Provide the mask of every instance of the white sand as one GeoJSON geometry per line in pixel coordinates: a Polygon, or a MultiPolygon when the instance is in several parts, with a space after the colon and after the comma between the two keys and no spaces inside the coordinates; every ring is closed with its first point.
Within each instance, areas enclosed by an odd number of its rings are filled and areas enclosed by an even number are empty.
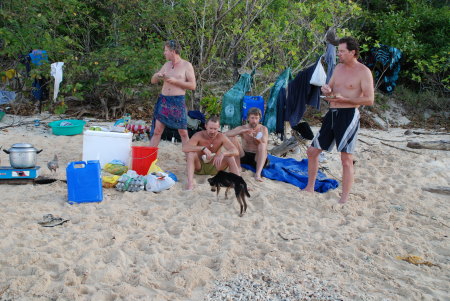
{"type": "MultiPolygon", "coordinates": [[[[407,139],[428,140],[449,139],[449,136],[403,136],[404,129],[392,129],[388,132],[363,130],[360,138],[371,145],[360,142],[357,148],[354,186],[350,200],[345,206],[337,205],[340,189],[323,194],[302,193],[296,186],[266,179],[261,183],[254,181],[252,172],[246,171],[243,176],[251,189],[247,215],[238,217],[238,204],[234,197],[225,201],[222,193],[219,202],[207,183],[207,176],[195,176],[199,187],[193,192],[184,192],[185,164],[181,146],[166,142],[160,143],[159,166],[175,173],[181,181],[172,188],[159,194],[147,192],[124,193],[104,188],[104,200],[100,203],[68,205],[66,184],[60,180],[48,185],[0,185],[0,300],[202,300],[214,286],[214,280],[228,280],[260,270],[295,279],[307,274],[331,283],[346,300],[448,300],[450,277],[450,246],[449,242],[450,212],[449,196],[422,191],[423,186],[450,186],[450,152],[434,150],[413,150],[416,154],[385,146],[381,142],[405,149],[407,139]],[[66,224],[52,228],[42,227],[36,223],[47,213],[70,219],[66,224]],[[439,266],[414,265],[395,258],[414,254],[439,266]]],[[[54,177],[64,180],[66,163],[81,160],[83,136],[55,136],[43,126],[26,125],[0,130],[0,145],[8,149],[13,143],[27,142],[45,150],[38,156],[38,165],[42,166],[42,176],[52,176],[45,164],[57,153],[61,165],[54,177]]],[[[328,176],[341,177],[339,153],[327,153],[328,176]]],[[[9,165],[8,157],[3,151],[0,157],[3,165],[9,165]]],[[[0,126],[9,125],[12,117],[6,116],[0,126]]],[[[302,160],[304,152],[291,156],[302,160]]]]}

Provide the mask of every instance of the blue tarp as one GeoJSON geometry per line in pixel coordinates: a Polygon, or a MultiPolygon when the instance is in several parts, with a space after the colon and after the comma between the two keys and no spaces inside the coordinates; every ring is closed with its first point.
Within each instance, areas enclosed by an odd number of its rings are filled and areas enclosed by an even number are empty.
{"type": "Polygon", "coordinates": [[[16,93],[12,91],[0,91],[0,104],[5,104],[14,101],[16,97],[16,93]]]}
{"type": "MultiPolygon", "coordinates": [[[[281,158],[270,155],[267,156],[270,162],[262,171],[262,176],[271,179],[281,181],[292,184],[302,189],[306,187],[308,180],[308,159],[303,159],[302,161],[298,161],[292,158],[281,158]]],[[[336,180],[327,178],[323,172],[319,171],[315,183],[315,191],[317,192],[324,193],[331,189],[336,189],[339,185],[336,180]]],[[[255,168],[245,164],[242,164],[243,167],[252,171],[255,172],[255,168]]]]}

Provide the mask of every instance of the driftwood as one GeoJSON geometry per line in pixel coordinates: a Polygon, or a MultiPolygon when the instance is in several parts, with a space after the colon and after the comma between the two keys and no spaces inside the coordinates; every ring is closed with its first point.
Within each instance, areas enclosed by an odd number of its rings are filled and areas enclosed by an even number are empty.
{"type": "Polygon", "coordinates": [[[440,186],[434,186],[430,187],[422,187],[422,190],[434,193],[445,194],[450,195],[450,187],[440,186]]]}
{"type": "Polygon", "coordinates": [[[450,133],[446,132],[426,132],[416,131],[408,130],[403,134],[408,135],[413,135],[411,134],[420,135],[450,135],[450,133]]]}
{"type": "Polygon", "coordinates": [[[382,141],[393,142],[405,142],[405,140],[392,140],[380,138],[366,134],[362,133],[357,134],[359,135],[375,139],[382,141]]]}
{"type": "Polygon", "coordinates": [[[438,141],[428,141],[418,142],[416,141],[408,142],[407,147],[417,149],[425,149],[440,150],[444,150],[449,151],[450,149],[450,140],[440,140],[438,141]]]}
{"type": "Polygon", "coordinates": [[[275,156],[282,157],[286,156],[286,154],[294,149],[299,146],[299,142],[294,136],[286,140],[280,145],[276,146],[269,151],[269,153],[275,156]]]}
{"type": "Polygon", "coordinates": [[[394,148],[400,150],[416,154],[420,155],[420,153],[406,149],[405,149],[398,147],[385,143],[381,141],[380,142],[381,144],[394,148]]]}

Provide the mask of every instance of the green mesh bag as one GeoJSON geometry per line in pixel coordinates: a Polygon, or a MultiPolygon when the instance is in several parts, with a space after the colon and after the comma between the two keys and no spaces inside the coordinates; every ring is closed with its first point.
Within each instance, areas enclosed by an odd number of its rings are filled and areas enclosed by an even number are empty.
{"type": "Polygon", "coordinates": [[[228,125],[232,128],[236,127],[241,125],[242,121],[242,104],[243,98],[246,94],[251,88],[251,84],[254,71],[250,74],[246,73],[241,75],[237,83],[228,91],[224,95],[222,101],[222,107],[220,119],[221,126],[228,125]]]}

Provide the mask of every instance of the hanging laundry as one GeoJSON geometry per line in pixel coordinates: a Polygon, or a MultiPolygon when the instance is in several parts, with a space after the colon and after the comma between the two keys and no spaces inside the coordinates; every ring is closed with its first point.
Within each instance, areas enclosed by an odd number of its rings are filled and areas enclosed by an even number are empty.
{"type": "Polygon", "coordinates": [[[12,91],[0,91],[0,105],[3,104],[5,104],[14,101],[16,97],[16,93],[12,91]]]}
{"type": "MultiPolygon", "coordinates": [[[[278,77],[271,90],[269,98],[267,102],[266,111],[264,118],[263,124],[268,128],[269,133],[275,132],[277,128],[278,120],[279,116],[278,109],[278,96],[281,90],[285,88],[290,80],[292,79],[291,69],[288,68],[282,72],[278,77]]],[[[282,114],[284,113],[284,109],[281,113],[282,114]]]]}
{"type": "Polygon", "coordinates": [[[310,80],[316,66],[319,61],[316,62],[316,63],[299,72],[295,79],[289,82],[287,89],[286,108],[285,113],[286,121],[289,121],[290,125],[293,126],[297,125],[302,118],[306,108],[306,104],[315,107],[316,109],[320,109],[320,87],[316,86],[310,84],[310,80]]]}
{"type": "Polygon", "coordinates": [[[285,113],[286,111],[286,88],[283,88],[279,91],[277,103],[276,126],[275,132],[276,134],[280,134],[281,138],[281,140],[284,140],[284,123],[286,119],[285,113]]]}
{"type": "Polygon", "coordinates": [[[328,84],[334,71],[334,69],[336,65],[336,46],[333,45],[329,43],[327,43],[327,46],[325,56],[324,58],[327,65],[327,76],[326,83],[328,84]]]}
{"type": "Polygon", "coordinates": [[[43,64],[48,62],[48,55],[46,51],[44,50],[34,49],[29,55],[31,59],[31,63],[37,66],[39,66],[43,64]]]}
{"type": "Polygon", "coordinates": [[[59,86],[62,81],[63,77],[63,68],[64,62],[57,62],[51,64],[51,70],[50,74],[55,78],[54,87],[54,92],[53,99],[55,103],[59,92],[59,86]]]}
{"type": "Polygon", "coordinates": [[[392,93],[396,86],[396,81],[398,80],[400,69],[400,62],[402,55],[402,51],[396,48],[384,45],[380,45],[380,47],[373,47],[370,52],[366,60],[365,65],[370,69],[374,71],[375,81],[377,87],[382,91],[388,93],[392,93]]]}
{"type": "Polygon", "coordinates": [[[18,75],[15,69],[9,69],[4,72],[4,76],[2,76],[2,82],[7,82],[7,81],[12,79],[18,75]]]}

